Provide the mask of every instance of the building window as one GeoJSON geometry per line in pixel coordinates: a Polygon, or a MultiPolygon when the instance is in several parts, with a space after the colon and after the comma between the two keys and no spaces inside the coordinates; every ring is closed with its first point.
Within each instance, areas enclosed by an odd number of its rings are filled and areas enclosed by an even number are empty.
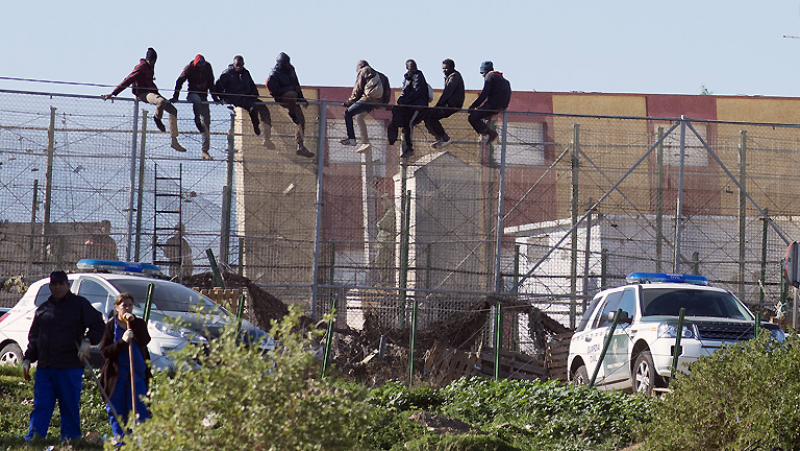
{"type": "MultiPolygon", "coordinates": [[[[708,166],[708,153],[695,133],[687,127],[685,135],[685,153],[684,162],[685,166],[708,166]]],[[[672,166],[676,167],[680,166],[680,128],[676,127],[671,133],[664,138],[663,143],[663,160],[665,166],[672,166]]],[[[707,131],[706,124],[692,123],[693,126],[705,142],[707,142],[707,131]]],[[[673,124],[655,124],[656,128],[660,126],[667,130],[673,124]]]]}
{"type": "MultiPolygon", "coordinates": [[[[540,122],[527,122],[525,123],[508,123],[506,130],[506,165],[539,166],[544,165],[544,123],[540,122]]],[[[499,151],[502,145],[502,133],[496,144],[494,156],[496,164],[499,164],[501,156],[499,151]]]]}

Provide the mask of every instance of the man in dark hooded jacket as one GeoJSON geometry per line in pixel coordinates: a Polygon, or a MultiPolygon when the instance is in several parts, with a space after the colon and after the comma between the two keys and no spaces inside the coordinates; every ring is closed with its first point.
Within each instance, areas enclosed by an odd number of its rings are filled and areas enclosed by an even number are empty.
{"type": "Polygon", "coordinates": [[[177,151],[182,152],[187,150],[177,141],[178,134],[177,108],[160,94],[154,82],[154,68],[157,58],[157,52],[152,48],[148,48],[146,55],[127,77],[117,86],[111,94],[102,95],[101,99],[106,100],[117,95],[132,84],[132,92],[139,100],[156,106],[156,112],[153,117],[155,124],[161,132],[165,131],[165,127],[161,119],[165,110],[169,115],[169,124],[171,140],[171,147],[177,151]]]}
{"type": "MultiPolygon", "coordinates": [[[[177,80],[171,102],[177,102],[183,83],[188,80],[188,86],[189,92],[186,99],[193,104],[194,118],[197,129],[202,135],[202,151],[201,155],[203,159],[212,159],[208,152],[210,148],[210,112],[207,100],[208,92],[214,90],[214,77],[212,65],[207,62],[202,55],[198,54],[183,70],[177,80]]],[[[211,92],[212,98],[217,102],[221,101],[215,93],[211,92]]]]}
{"type": "Polygon", "coordinates": [[[510,83],[504,78],[502,73],[494,70],[492,61],[484,61],[480,67],[480,72],[484,79],[484,85],[482,91],[478,97],[469,108],[470,112],[468,120],[476,132],[481,135],[487,137],[486,144],[491,144],[498,136],[497,132],[489,128],[487,123],[490,118],[508,107],[511,95],[511,90],[510,83]]]}
{"type": "Polygon", "coordinates": [[[298,104],[303,103],[308,107],[308,101],[304,98],[295,69],[290,63],[290,57],[281,51],[276,60],[276,64],[267,79],[266,82],[267,87],[273,97],[282,107],[286,108],[291,119],[295,125],[295,138],[297,145],[297,155],[309,158],[314,157],[314,153],[310,152],[304,145],[304,137],[305,119],[302,111],[298,104]]]}
{"type": "Polygon", "coordinates": [[[402,126],[405,145],[400,158],[406,159],[413,155],[413,126],[423,121],[423,108],[427,106],[429,102],[428,86],[422,71],[418,70],[416,62],[410,58],[406,63],[407,72],[405,73],[401,95],[396,101],[397,105],[392,110],[392,119],[388,127],[387,136],[390,146],[398,140],[398,129],[402,126]]]}
{"type": "Polygon", "coordinates": [[[258,90],[249,72],[244,66],[244,58],[240,55],[235,55],[233,62],[220,76],[215,85],[216,94],[226,103],[245,109],[249,112],[255,135],[263,135],[263,145],[272,151],[277,148],[271,140],[271,119],[270,112],[266,105],[258,100],[258,90]],[[259,120],[263,129],[259,128],[259,120]]]}
{"type": "Polygon", "coordinates": [[[435,149],[440,149],[450,144],[451,140],[445,131],[440,121],[455,114],[458,110],[462,108],[465,98],[465,89],[463,79],[460,73],[455,70],[455,62],[451,59],[445,59],[442,63],[442,67],[445,78],[444,89],[434,108],[428,111],[424,120],[426,127],[431,134],[437,139],[431,146],[435,149]]]}

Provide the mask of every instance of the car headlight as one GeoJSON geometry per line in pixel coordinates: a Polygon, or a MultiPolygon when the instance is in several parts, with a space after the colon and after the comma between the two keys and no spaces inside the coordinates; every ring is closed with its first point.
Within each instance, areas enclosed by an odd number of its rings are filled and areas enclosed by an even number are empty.
{"type": "Polygon", "coordinates": [[[771,334],[773,338],[779,342],[783,342],[785,339],[785,334],[782,329],[778,328],[779,329],[769,329],[771,334]]]}
{"type": "MultiPolygon", "coordinates": [[[[677,338],[677,324],[661,323],[658,327],[658,338],[677,338]]],[[[694,338],[695,335],[693,326],[685,324],[683,326],[681,337],[684,338],[694,338]]]]}
{"type": "Polygon", "coordinates": [[[188,329],[181,327],[177,327],[171,324],[166,323],[158,321],[151,323],[156,330],[167,335],[178,338],[191,339],[198,339],[201,341],[205,341],[204,337],[188,329]]]}

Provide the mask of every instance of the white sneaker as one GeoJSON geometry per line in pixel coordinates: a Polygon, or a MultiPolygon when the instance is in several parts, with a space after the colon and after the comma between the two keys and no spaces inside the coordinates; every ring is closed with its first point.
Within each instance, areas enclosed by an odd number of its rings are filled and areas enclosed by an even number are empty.
{"type": "Polygon", "coordinates": [[[356,139],[352,139],[348,138],[340,141],[341,144],[347,146],[355,146],[357,143],[356,139]]]}
{"type": "Polygon", "coordinates": [[[449,138],[445,141],[441,140],[437,140],[436,142],[431,145],[431,147],[435,149],[439,149],[443,148],[452,143],[452,139],[449,138]]]}
{"type": "Polygon", "coordinates": [[[204,150],[201,154],[201,158],[204,160],[213,160],[213,159],[209,153],[205,151],[204,150]]]}
{"type": "Polygon", "coordinates": [[[357,149],[357,153],[364,153],[371,149],[372,147],[370,143],[364,143],[357,149]]]}

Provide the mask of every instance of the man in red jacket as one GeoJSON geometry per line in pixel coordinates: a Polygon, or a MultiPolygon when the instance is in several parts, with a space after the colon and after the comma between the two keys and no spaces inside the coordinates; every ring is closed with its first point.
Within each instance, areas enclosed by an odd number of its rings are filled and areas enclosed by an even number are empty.
{"type": "Polygon", "coordinates": [[[186,152],[185,148],[179,144],[177,139],[178,133],[177,110],[173,104],[159,94],[158,89],[154,82],[154,67],[157,57],[156,51],[152,48],[148,48],[146,55],[127,77],[117,86],[111,94],[102,95],[101,99],[106,100],[117,95],[132,84],[132,92],[139,100],[156,106],[156,112],[153,118],[156,125],[161,132],[166,131],[161,119],[165,110],[169,115],[170,136],[172,140],[171,147],[180,152],[186,152]]]}
{"type": "Polygon", "coordinates": [[[210,91],[214,102],[220,102],[219,97],[212,91],[214,87],[214,77],[212,65],[206,61],[202,55],[198,54],[183,70],[177,80],[171,102],[176,102],[184,82],[188,80],[188,91],[187,100],[193,104],[194,120],[197,128],[202,135],[202,148],[201,158],[209,160],[213,159],[208,152],[210,148],[210,127],[211,123],[209,106],[207,102],[207,96],[210,91]]]}

